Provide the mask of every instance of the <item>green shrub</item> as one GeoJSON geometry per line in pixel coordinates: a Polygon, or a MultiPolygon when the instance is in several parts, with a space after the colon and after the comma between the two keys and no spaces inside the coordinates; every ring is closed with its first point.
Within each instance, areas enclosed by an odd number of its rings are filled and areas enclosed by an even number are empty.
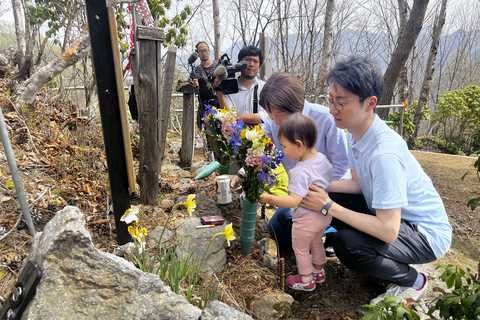
{"type": "Polygon", "coordinates": [[[426,136],[422,137],[419,137],[416,142],[416,148],[428,151],[445,153],[450,154],[455,154],[455,155],[463,153],[463,149],[461,145],[455,142],[447,141],[440,137],[436,136],[426,136]]]}
{"type": "Polygon", "coordinates": [[[470,154],[480,149],[480,86],[472,85],[464,88],[444,93],[440,97],[437,104],[437,109],[432,118],[435,121],[440,124],[440,129],[439,134],[442,139],[461,146],[461,148],[465,154],[470,154]]]}
{"type": "Polygon", "coordinates": [[[441,319],[447,319],[464,320],[479,319],[480,315],[480,282],[476,275],[468,268],[465,270],[459,267],[451,265],[442,265],[437,268],[443,270],[441,278],[447,285],[448,289],[454,289],[450,292],[443,291],[441,296],[434,300],[428,315],[433,316],[434,312],[438,310],[441,319]]]}
{"type": "MultiPolygon", "coordinates": [[[[478,196],[476,196],[468,200],[467,205],[472,209],[470,210],[474,210],[478,207],[480,207],[480,197],[478,196]]],[[[474,162],[474,166],[477,172],[477,176],[479,179],[480,181],[480,157],[479,155],[475,163],[474,162]]]]}
{"type": "Polygon", "coordinates": [[[362,320],[420,320],[419,315],[413,309],[406,307],[403,303],[399,303],[397,297],[387,296],[385,298],[376,304],[372,305],[368,305],[364,306],[366,308],[367,312],[363,315],[362,320]]]}
{"type": "MultiPolygon", "coordinates": [[[[405,140],[408,140],[414,133],[415,128],[413,120],[414,116],[415,110],[418,104],[418,100],[415,100],[412,105],[408,106],[404,113],[403,124],[403,136],[405,140]]],[[[397,111],[389,114],[386,121],[392,128],[396,129],[399,127],[401,119],[401,111],[397,111]]],[[[423,108],[421,116],[421,120],[426,120],[430,119],[430,112],[428,106],[423,108]]]]}

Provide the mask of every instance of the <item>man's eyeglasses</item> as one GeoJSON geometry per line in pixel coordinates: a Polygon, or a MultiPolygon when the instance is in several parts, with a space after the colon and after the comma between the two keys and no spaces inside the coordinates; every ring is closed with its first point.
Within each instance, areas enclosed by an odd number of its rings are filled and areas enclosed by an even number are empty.
{"type": "Polygon", "coordinates": [[[338,112],[342,112],[346,104],[346,102],[342,100],[342,101],[339,102],[329,97],[327,101],[328,106],[329,108],[333,108],[338,112]]]}

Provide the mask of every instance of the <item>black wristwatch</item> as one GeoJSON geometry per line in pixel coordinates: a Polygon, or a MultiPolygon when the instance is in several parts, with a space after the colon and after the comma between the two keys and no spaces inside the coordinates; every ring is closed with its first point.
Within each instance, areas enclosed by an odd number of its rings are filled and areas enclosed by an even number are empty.
{"type": "Polygon", "coordinates": [[[320,213],[325,216],[327,215],[330,209],[334,202],[331,200],[330,200],[321,208],[320,213]]]}

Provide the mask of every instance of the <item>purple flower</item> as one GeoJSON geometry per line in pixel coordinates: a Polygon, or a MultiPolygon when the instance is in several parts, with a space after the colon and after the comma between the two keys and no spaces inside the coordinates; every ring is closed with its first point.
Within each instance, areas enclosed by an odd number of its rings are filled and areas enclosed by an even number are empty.
{"type": "Polygon", "coordinates": [[[243,121],[241,120],[236,120],[231,126],[231,127],[233,131],[230,138],[230,146],[231,146],[234,153],[238,152],[240,147],[242,144],[242,140],[240,136],[240,133],[243,129],[245,125],[243,121]]]}
{"type": "Polygon", "coordinates": [[[257,177],[257,178],[260,182],[270,186],[271,185],[274,183],[275,178],[267,172],[262,170],[263,171],[258,172],[257,177]]]}
{"type": "Polygon", "coordinates": [[[274,162],[276,165],[275,167],[279,165],[280,164],[284,157],[284,155],[282,151],[280,150],[276,150],[276,152],[274,162]]]}
{"type": "Polygon", "coordinates": [[[212,105],[208,104],[204,104],[204,111],[202,117],[202,119],[206,119],[209,115],[213,115],[217,112],[212,105]]]}
{"type": "Polygon", "coordinates": [[[262,165],[267,167],[271,167],[272,163],[272,157],[270,156],[265,155],[261,157],[262,161],[262,165]]]}

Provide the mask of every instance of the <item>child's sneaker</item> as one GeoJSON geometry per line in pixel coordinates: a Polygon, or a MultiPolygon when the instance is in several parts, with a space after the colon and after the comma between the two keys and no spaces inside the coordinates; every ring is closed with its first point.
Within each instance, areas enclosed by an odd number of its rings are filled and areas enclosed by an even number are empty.
{"type": "Polygon", "coordinates": [[[316,273],[317,272],[312,273],[314,279],[317,284],[319,284],[324,283],[326,279],[326,275],[324,270],[323,268],[320,272],[316,273]]]}
{"type": "Polygon", "coordinates": [[[291,275],[287,277],[287,286],[292,289],[302,291],[314,291],[316,288],[316,284],[314,276],[310,281],[306,282],[306,283],[302,281],[302,276],[300,275],[291,275]]]}

